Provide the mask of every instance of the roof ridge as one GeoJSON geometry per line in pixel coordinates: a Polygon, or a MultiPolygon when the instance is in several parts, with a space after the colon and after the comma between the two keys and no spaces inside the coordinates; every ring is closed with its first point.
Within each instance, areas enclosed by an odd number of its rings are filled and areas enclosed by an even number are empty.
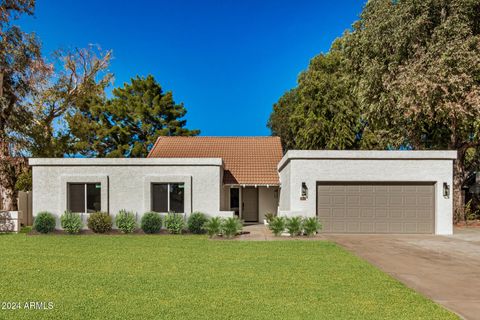
{"type": "Polygon", "coordinates": [[[157,140],[163,138],[243,138],[247,139],[250,138],[273,138],[280,139],[280,137],[276,136],[159,136],[157,139],[157,140]]]}

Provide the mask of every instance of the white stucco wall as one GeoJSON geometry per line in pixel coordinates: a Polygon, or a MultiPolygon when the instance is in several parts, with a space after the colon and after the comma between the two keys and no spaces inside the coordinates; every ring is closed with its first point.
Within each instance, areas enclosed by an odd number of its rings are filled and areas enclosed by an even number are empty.
{"type": "Polygon", "coordinates": [[[207,159],[160,159],[156,158],[140,159],[86,159],[29,159],[33,170],[33,214],[43,211],[51,212],[59,217],[67,209],[67,183],[72,182],[97,182],[101,183],[102,192],[101,211],[108,211],[113,217],[121,208],[137,212],[139,219],[144,212],[150,211],[151,195],[150,188],[152,182],[185,182],[185,210],[187,214],[196,211],[200,211],[212,216],[232,216],[231,212],[220,211],[221,198],[221,173],[223,169],[222,160],[217,158],[207,159]]]}
{"type": "Polygon", "coordinates": [[[258,191],[259,193],[259,222],[263,221],[266,213],[270,213],[277,214],[278,206],[278,187],[259,187],[258,191]]]}
{"type": "Polygon", "coordinates": [[[369,182],[435,182],[435,233],[447,235],[453,233],[452,218],[453,213],[452,206],[452,196],[446,199],[443,195],[443,183],[447,182],[452,192],[453,161],[456,157],[456,151],[299,151],[295,150],[287,152],[279,165],[279,172],[282,189],[280,199],[280,215],[293,215],[316,216],[316,181],[369,182]],[[308,188],[308,199],[300,200],[302,182],[305,182],[308,188]]]}

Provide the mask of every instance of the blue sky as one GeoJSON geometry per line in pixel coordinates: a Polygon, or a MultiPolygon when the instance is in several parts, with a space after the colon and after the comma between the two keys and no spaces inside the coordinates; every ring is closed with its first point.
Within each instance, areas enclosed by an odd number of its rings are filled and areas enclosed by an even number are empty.
{"type": "Polygon", "coordinates": [[[187,127],[201,130],[201,135],[244,135],[253,136],[271,134],[266,124],[273,105],[285,91],[295,86],[298,74],[307,67],[310,59],[317,54],[328,50],[333,40],[350,27],[360,14],[364,1],[345,0],[327,1],[260,1],[101,1],[37,0],[35,16],[21,19],[18,23],[27,31],[34,31],[40,36],[46,56],[59,48],[85,47],[89,44],[98,44],[104,49],[112,49],[114,58],[109,69],[115,74],[115,86],[119,86],[136,75],[144,76],[151,74],[159,81],[164,89],[173,91],[176,102],[184,102],[187,109],[187,127]]]}

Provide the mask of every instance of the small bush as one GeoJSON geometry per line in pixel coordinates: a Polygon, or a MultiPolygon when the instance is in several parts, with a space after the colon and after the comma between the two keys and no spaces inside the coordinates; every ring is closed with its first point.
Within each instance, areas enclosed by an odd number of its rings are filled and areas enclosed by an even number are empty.
{"type": "Polygon", "coordinates": [[[89,229],[96,233],[105,233],[111,231],[112,227],[112,220],[111,216],[107,213],[103,212],[97,212],[90,214],[87,221],[87,225],[89,229]]]}
{"type": "Polygon", "coordinates": [[[195,234],[201,234],[205,232],[204,227],[204,226],[208,219],[207,219],[206,215],[200,212],[195,212],[190,215],[188,219],[187,224],[189,231],[195,234]]]}
{"type": "Polygon", "coordinates": [[[238,217],[234,216],[236,217],[230,217],[224,220],[222,224],[222,234],[229,238],[233,237],[243,229],[243,224],[238,217]]]}
{"type": "Polygon", "coordinates": [[[71,234],[75,234],[79,233],[83,226],[82,220],[80,214],[71,212],[71,211],[66,210],[60,219],[62,228],[68,233],[71,234]]]}
{"type": "Polygon", "coordinates": [[[221,233],[222,229],[222,219],[219,217],[212,217],[204,224],[204,228],[207,233],[210,237],[211,238],[221,233]]]}
{"type": "Polygon", "coordinates": [[[55,218],[52,213],[44,211],[45,212],[42,212],[38,213],[34,221],[33,228],[38,232],[43,233],[47,233],[51,232],[55,230],[56,222],[55,218]]]}
{"type": "Polygon", "coordinates": [[[136,222],[135,215],[133,212],[125,210],[120,210],[118,214],[116,215],[115,219],[115,223],[118,229],[119,229],[124,233],[131,233],[135,231],[136,227],[136,222]]]}
{"type": "Polygon", "coordinates": [[[307,236],[311,236],[315,235],[316,232],[321,229],[322,226],[316,217],[312,217],[308,218],[305,218],[303,222],[303,226],[304,232],[307,236]]]}
{"type": "Polygon", "coordinates": [[[185,226],[185,222],[184,218],[182,214],[170,212],[165,218],[165,226],[169,233],[174,234],[181,234],[185,226]]]}
{"type": "Polygon", "coordinates": [[[141,220],[141,227],[144,232],[148,234],[158,233],[161,230],[162,226],[162,218],[159,213],[155,212],[148,212],[143,215],[143,216],[141,220]]]}
{"type": "Polygon", "coordinates": [[[269,212],[268,212],[266,213],[265,214],[265,220],[268,222],[266,223],[270,223],[275,216],[273,213],[269,212]]]}
{"type": "Polygon", "coordinates": [[[286,219],[286,224],[285,226],[291,237],[300,235],[300,234],[302,230],[302,217],[298,216],[294,216],[296,217],[291,217],[286,219]]]}
{"type": "Polygon", "coordinates": [[[273,233],[275,236],[279,236],[285,231],[286,221],[285,217],[281,217],[277,216],[272,219],[269,224],[269,228],[273,233]]]}

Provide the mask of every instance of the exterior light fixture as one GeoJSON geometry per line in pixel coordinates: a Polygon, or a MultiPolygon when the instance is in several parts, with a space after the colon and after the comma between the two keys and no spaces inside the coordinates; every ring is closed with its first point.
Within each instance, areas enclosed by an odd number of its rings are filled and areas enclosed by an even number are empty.
{"type": "Polygon", "coordinates": [[[305,182],[302,182],[301,192],[301,196],[300,200],[306,200],[308,197],[308,188],[305,182]]]}
{"type": "Polygon", "coordinates": [[[444,198],[448,199],[450,196],[450,185],[449,187],[448,183],[444,182],[443,185],[443,194],[444,198]]]}

